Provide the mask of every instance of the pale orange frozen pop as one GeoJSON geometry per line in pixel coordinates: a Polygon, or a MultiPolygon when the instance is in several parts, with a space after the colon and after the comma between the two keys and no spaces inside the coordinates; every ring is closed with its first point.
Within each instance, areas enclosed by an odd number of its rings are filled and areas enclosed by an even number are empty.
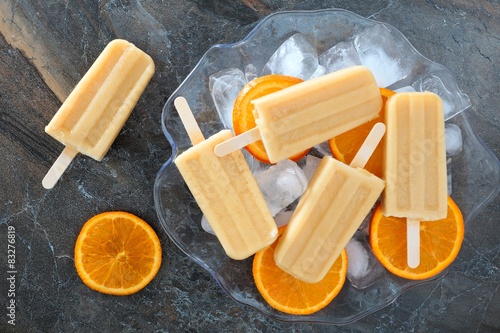
{"type": "Polygon", "coordinates": [[[43,187],[52,188],[73,158],[79,152],[100,161],[109,149],[137,102],[152,76],[155,68],[154,63],[150,56],[145,53],[128,41],[117,39],[109,43],[77,85],[45,128],[46,132],[66,146],[62,153],[43,180],[43,187]]]}
{"type": "Polygon", "coordinates": [[[253,100],[255,121],[258,126],[216,147],[216,154],[220,156],[243,147],[261,138],[271,163],[275,163],[290,157],[352,129],[377,117],[382,107],[382,101],[378,86],[372,73],[367,67],[359,66],[354,66],[297,84],[253,100]]]}
{"type": "Polygon", "coordinates": [[[385,142],[384,161],[384,175],[386,186],[382,199],[383,215],[407,218],[408,258],[408,265],[416,268],[419,264],[420,243],[419,236],[420,230],[419,221],[437,220],[445,218],[447,214],[447,182],[443,103],[440,97],[433,93],[427,92],[396,93],[386,101],[386,117],[387,133],[385,142]]]}

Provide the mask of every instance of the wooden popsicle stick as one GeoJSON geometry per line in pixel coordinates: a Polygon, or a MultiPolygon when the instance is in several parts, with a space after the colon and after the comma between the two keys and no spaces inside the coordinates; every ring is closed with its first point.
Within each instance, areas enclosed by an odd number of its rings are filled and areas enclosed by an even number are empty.
{"type": "Polygon", "coordinates": [[[42,184],[45,189],[52,189],[69,165],[78,152],[77,150],[69,146],[66,146],[47,173],[43,179],[42,184]]]}
{"type": "Polygon", "coordinates": [[[193,145],[195,145],[205,140],[205,139],[188,104],[186,99],[181,96],[174,99],[174,104],[184,126],[193,145]]]}
{"type": "Polygon", "coordinates": [[[420,262],[420,221],[418,220],[407,218],[407,263],[410,268],[415,268],[419,266],[420,262]]]}
{"type": "Polygon", "coordinates": [[[364,168],[366,164],[381,140],[385,133],[386,127],[384,123],[379,122],[375,124],[363,143],[351,162],[350,166],[354,168],[364,168]]]}
{"type": "Polygon", "coordinates": [[[216,145],[214,149],[215,154],[219,157],[222,157],[246,146],[261,139],[260,131],[259,131],[258,127],[255,127],[250,130],[243,133],[216,145]]]}
{"type": "MultiPolygon", "coordinates": [[[[363,168],[374,151],[385,133],[386,127],[384,123],[376,123],[372,129],[349,166],[356,168],[363,168]]],[[[254,127],[254,128],[230,139],[220,143],[214,147],[214,151],[217,156],[222,157],[245,146],[261,139],[261,136],[258,127],[254,127]]]]}

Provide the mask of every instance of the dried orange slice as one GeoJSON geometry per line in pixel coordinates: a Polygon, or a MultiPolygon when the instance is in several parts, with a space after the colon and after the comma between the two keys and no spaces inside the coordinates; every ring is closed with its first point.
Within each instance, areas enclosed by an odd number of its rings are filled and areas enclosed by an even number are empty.
{"type": "MultiPolygon", "coordinates": [[[[382,109],[378,117],[366,123],[329,140],[329,145],[333,155],[337,159],[349,165],[365,139],[373,127],[378,122],[384,122],[385,114],[385,103],[389,97],[395,94],[395,92],[384,88],[380,88],[380,92],[382,97],[383,103],[382,109]]],[[[365,169],[379,177],[382,177],[382,171],[383,145],[379,144],[370,158],[365,167],[365,169]]]]}
{"type": "MultiPolygon", "coordinates": [[[[280,90],[304,81],[301,79],[279,74],[272,74],[270,75],[262,76],[255,79],[246,84],[240,92],[235,101],[233,109],[233,128],[236,136],[257,126],[255,120],[253,113],[254,108],[251,101],[255,99],[280,90]]],[[[258,160],[264,163],[270,163],[267,153],[261,140],[245,146],[246,150],[258,160]]],[[[307,154],[309,150],[290,157],[291,160],[297,161],[307,154]]]]}
{"type": "Polygon", "coordinates": [[[373,253],[387,270],[400,277],[415,280],[427,279],[440,273],[453,262],[460,250],[464,235],[464,224],[462,215],[459,208],[449,196],[448,199],[448,213],[445,219],[420,223],[420,266],[411,269],[407,264],[406,218],[387,217],[383,215],[379,205],[375,210],[370,225],[370,243],[373,253]]]}
{"type": "Polygon", "coordinates": [[[155,232],[145,221],[134,215],[124,212],[114,211],[96,215],[85,223],[77,239],[75,247],[75,263],[78,274],[84,283],[90,288],[103,293],[115,295],[128,295],[136,292],[143,288],[152,280],[159,270],[162,258],[161,247],[159,240],[155,232]]]}
{"type": "MultiPolygon", "coordinates": [[[[274,251],[279,238],[273,244],[256,253],[253,262],[253,276],[258,290],[271,307],[286,313],[300,315],[307,315],[318,311],[325,307],[336,297],[342,288],[346,278],[348,262],[347,253],[345,248],[323,280],[313,284],[304,282],[294,277],[280,269],[275,263],[274,258],[274,251]]],[[[281,236],[286,226],[278,228],[279,236],[281,236]]]]}

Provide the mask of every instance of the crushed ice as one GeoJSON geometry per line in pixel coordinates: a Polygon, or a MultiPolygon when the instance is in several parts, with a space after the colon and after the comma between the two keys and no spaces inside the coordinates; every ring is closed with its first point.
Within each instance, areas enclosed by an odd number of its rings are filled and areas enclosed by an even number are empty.
{"type": "Polygon", "coordinates": [[[316,50],[309,42],[305,36],[305,35],[299,33],[292,36],[283,43],[275,52],[264,66],[262,73],[262,75],[273,74],[281,74],[300,78],[304,80],[309,80],[318,69],[318,58],[316,50]]]}

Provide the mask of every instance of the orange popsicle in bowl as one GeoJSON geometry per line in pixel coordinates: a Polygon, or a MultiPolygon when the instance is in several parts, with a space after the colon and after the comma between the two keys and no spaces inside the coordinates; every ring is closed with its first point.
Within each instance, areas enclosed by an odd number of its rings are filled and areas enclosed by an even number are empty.
{"type": "Polygon", "coordinates": [[[384,175],[386,186],[382,198],[382,213],[386,216],[402,217],[407,219],[408,259],[408,265],[412,268],[419,266],[420,240],[420,221],[431,221],[443,219],[447,214],[447,182],[443,103],[438,95],[428,92],[397,93],[389,98],[386,104],[386,119],[387,131],[384,154],[384,175]]]}
{"type": "Polygon", "coordinates": [[[274,254],[276,265],[289,274],[305,282],[314,283],[321,281],[330,269],[374,205],[384,188],[384,181],[365,170],[363,168],[384,134],[386,126],[382,123],[377,123],[369,134],[350,165],[346,164],[328,156],[323,157],[309,184],[276,247],[274,254]]]}

